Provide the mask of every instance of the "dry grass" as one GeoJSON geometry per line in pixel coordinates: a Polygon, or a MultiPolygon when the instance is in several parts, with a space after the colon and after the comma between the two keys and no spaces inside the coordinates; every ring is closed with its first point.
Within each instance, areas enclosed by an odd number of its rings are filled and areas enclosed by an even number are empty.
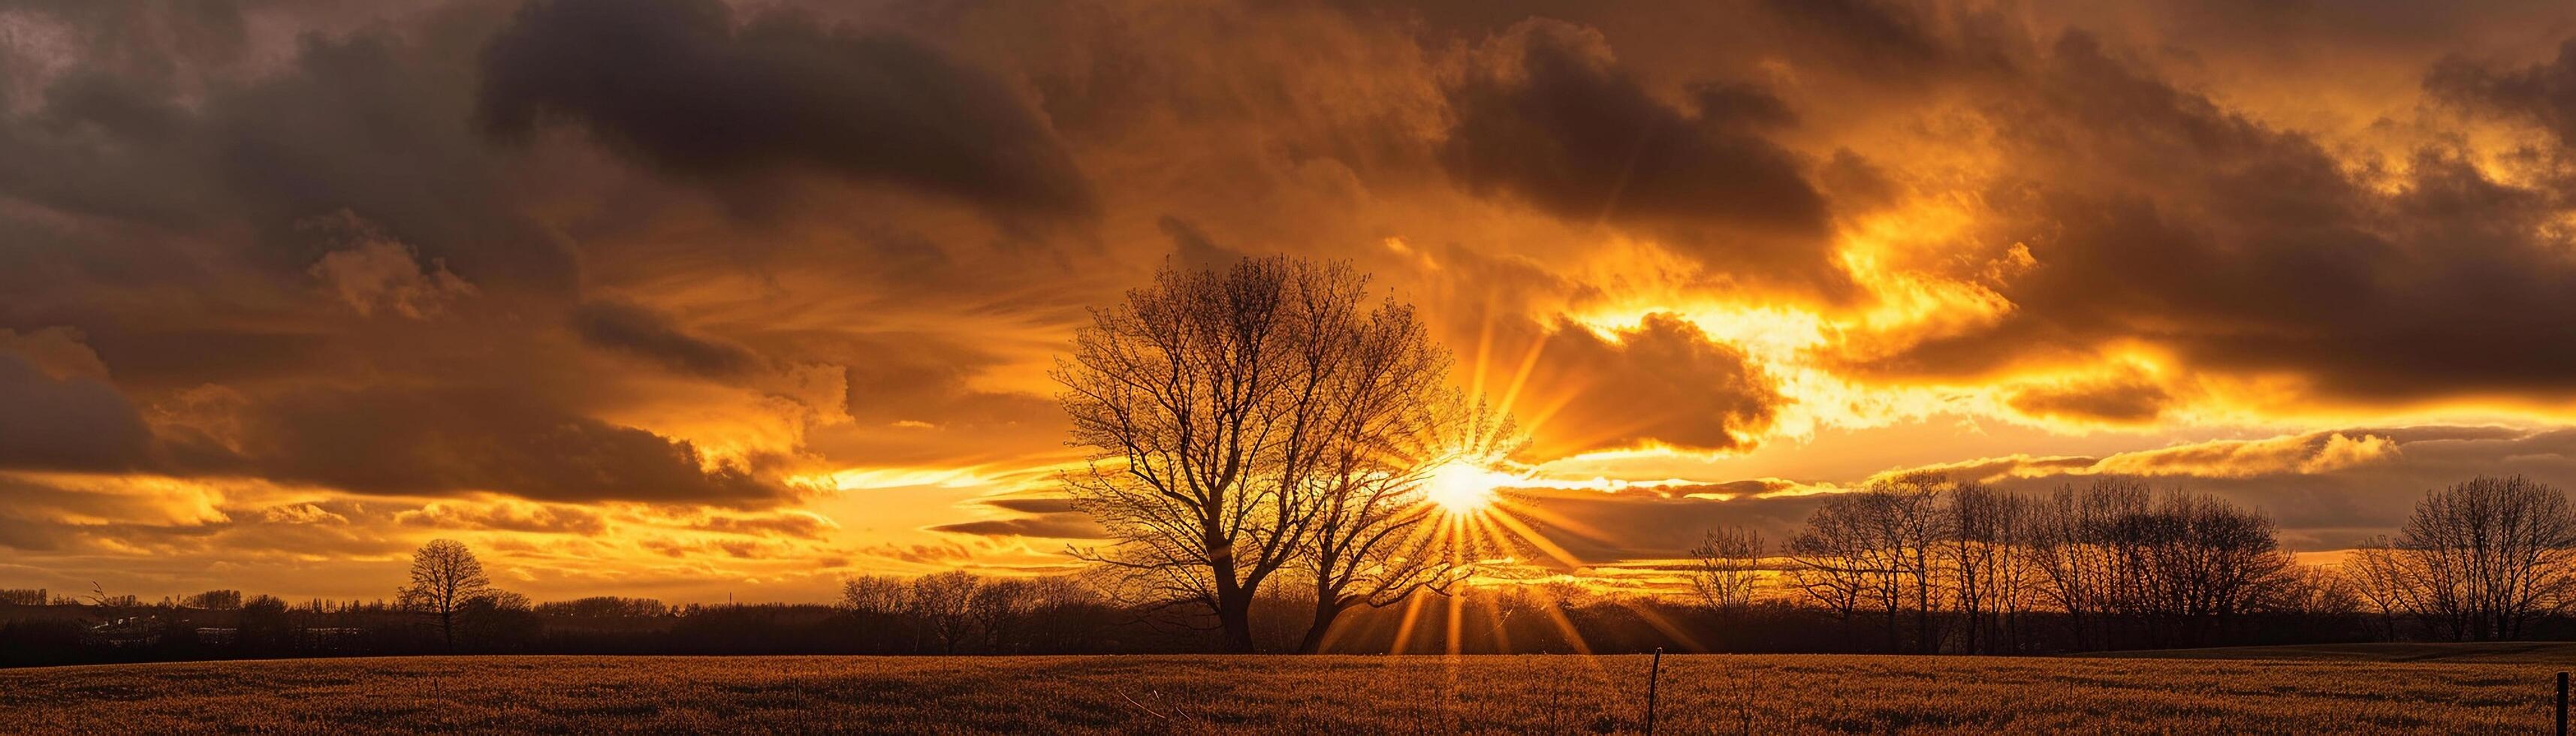
{"type": "Polygon", "coordinates": [[[2471,643],[2365,643],[2154,650],[2103,654],[2094,656],[2169,659],[2270,659],[2390,662],[2422,662],[2528,664],[2576,665],[2576,642],[2475,642],[2471,643]]]}
{"type": "MultiPolygon", "coordinates": [[[[1605,732],[1637,729],[1647,662],[1642,656],[1386,657],[1194,657],[1075,658],[553,657],[358,659],[79,667],[0,671],[0,732],[104,732],[538,730],[978,732],[1605,732]]],[[[1939,658],[1847,656],[1667,656],[1659,730],[1668,733],[2541,732],[2550,718],[2551,667],[2526,664],[2424,664],[2327,661],[1939,658]]]]}

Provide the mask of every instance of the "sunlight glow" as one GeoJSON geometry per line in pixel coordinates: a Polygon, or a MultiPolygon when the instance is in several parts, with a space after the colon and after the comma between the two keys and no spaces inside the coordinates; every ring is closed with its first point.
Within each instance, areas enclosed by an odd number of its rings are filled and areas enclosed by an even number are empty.
{"type": "Polygon", "coordinates": [[[1519,477],[1489,468],[1462,462],[1452,462],[1433,470],[1424,481],[1426,498],[1446,512],[1456,514],[1480,512],[1490,506],[1495,499],[1497,489],[1521,482],[1519,477]]]}

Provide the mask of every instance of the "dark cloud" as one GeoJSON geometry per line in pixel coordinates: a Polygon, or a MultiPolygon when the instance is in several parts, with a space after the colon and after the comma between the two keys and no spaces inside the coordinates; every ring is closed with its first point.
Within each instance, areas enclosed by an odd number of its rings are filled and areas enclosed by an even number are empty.
{"type": "Polygon", "coordinates": [[[1749,449],[1762,431],[1768,429],[1785,398],[1774,381],[1736,347],[1712,340],[1693,324],[1667,314],[1652,314],[1633,328],[1619,329],[1606,337],[1566,320],[1544,336],[1529,384],[1569,392],[1543,399],[1562,409],[1549,414],[1538,429],[1536,452],[1549,455],[1651,443],[1705,450],[1749,449]]]}
{"type": "Polygon", "coordinates": [[[620,500],[737,505],[776,503],[787,491],[739,467],[704,468],[705,460],[692,443],[549,408],[525,395],[469,390],[414,390],[385,386],[352,390],[313,389],[270,398],[240,411],[239,455],[230,466],[199,469],[206,472],[249,472],[272,478],[320,484],[360,493],[418,495],[486,491],[551,502],[620,500]]]}
{"type": "Polygon", "coordinates": [[[586,341],[594,345],[643,357],[678,371],[716,377],[738,375],[759,364],[758,357],[742,346],[692,335],[671,322],[670,318],[643,306],[613,301],[593,301],[582,305],[573,312],[573,328],[586,341]]]}
{"type": "Polygon", "coordinates": [[[1760,87],[1703,82],[1689,87],[1687,109],[1663,102],[1617,62],[1599,35],[1567,24],[1536,20],[1517,26],[1476,54],[1476,64],[1446,92],[1456,123],[1440,156],[1448,171],[1471,190],[1513,197],[1570,222],[1614,224],[1643,230],[1720,269],[1798,282],[1838,295],[1848,284],[1828,256],[1829,213],[1825,198],[1806,178],[1799,157],[1763,135],[1795,120],[1783,102],[1760,87]]]}
{"type": "Polygon", "coordinates": [[[2015,308],[1989,327],[1935,338],[1846,367],[1887,374],[1958,377],[1986,375],[2022,361],[2064,360],[2125,339],[2169,346],[2193,369],[2252,375],[2302,375],[2322,398],[2382,402],[2449,396],[2575,393],[2576,345],[2530,337],[2576,329],[2576,303],[2558,297],[2576,288],[2576,265],[2565,260],[2566,233],[2553,222],[2564,198],[2496,180],[2450,150],[2424,149],[2398,170],[2355,170],[2309,135],[2264,124],[2113,57],[2089,36],[2065,35],[2028,84],[1987,107],[2015,173],[1986,193],[1995,211],[1977,230],[1984,242],[2027,247],[2028,271],[2000,278],[1998,290],[2015,308]]]}
{"type": "Polygon", "coordinates": [[[1047,127],[1001,81],[921,42],[893,32],[827,28],[787,14],[764,15],[740,24],[720,0],[544,0],[529,3],[485,52],[480,111],[486,128],[503,137],[524,137],[548,116],[578,121],[622,150],[680,175],[716,180],[795,165],[949,195],[1005,213],[1058,217],[1088,216],[1096,206],[1081,173],[1047,127]]]}
{"type": "MultiPolygon", "coordinates": [[[[1780,290],[1845,298],[1819,314],[1827,342],[1783,359],[1870,387],[1990,389],[2021,414],[2148,427],[2273,408],[2198,405],[2249,378],[2292,413],[2520,402],[2551,413],[2576,394],[2576,267],[2567,258],[2576,76],[2564,2],[2368,3],[2338,10],[2197,0],[2140,5],[1751,0],[1692,3],[1041,3],[1017,6],[479,0],[441,3],[12,3],[0,70],[0,337],[58,329],[77,350],[47,355],[0,344],[0,466],[74,476],[42,492],[0,483],[0,544],[49,551],[0,565],[196,576],[241,549],[279,580],[312,578],[294,555],[388,561],[426,530],[656,529],[725,540],[656,542],[699,568],[836,536],[821,517],[800,516],[786,479],[843,469],[959,470],[1010,488],[1044,486],[1042,466],[1070,454],[1038,369],[1082,317],[1166,257],[1192,265],[1275,251],[1354,260],[1416,302],[1461,356],[1487,353],[1497,391],[1535,354],[1518,406],[1549,455],[1644,444],[1739,452],[1806,422],[1749,355],[1670,315],[1604,327],[1603,315],[1723,313],[1780,290]],[[1995,315],[1906,315],[1915,286],[1991,289],[1995,315]],[[2153,356],[2155,376],[2055,383],[2108,352],[2153,356]],[[1856,249],[1881,280],[1848,281],[1834,242],[1856,249]],[[239,504],[150,495],[219,487],[239,504]],[[1632,258],[1620,235],[1675,251],[1632,258]]],[[[2569,480],[2567,437],[2529,430],[2365,428],[2107,454],[2122,432],[1943,467],[2025,489],[2119,473],[2222,492],[2273,511],[2309,550],[2387,528],[2420,490],[2484,471],[2569,480]]],[[[1597,532],[1567,542],[1586,560],[1669,556],[1709,525],[1745,517],[1784,531],[1810,502],[1777,480],[1541,495],[1597,532]]],[[[897,530],[873,556],[946,566],[1036,538],[1097,534],[1057,500],[1009,498],[992,520],[897,530]]],[[[577,559],[601,543],[553,534],[544,553],[577,559]]]]}
{"type": "Polygon", "coordinates": [[[1108,537],[1106,530],[1084,514],[1052,514],[1035,518],[988,520],[933,526],[931,531],[980,536],[1011,536],[1056,539],[1099,539],[1108,537]]]}
{"type": "Polygon", "coordinates": [[[1059,498],[1009,497],[982,500],[983,505],[1029,515],[1025,517],[985,520],[933,526],[930,531],[993,537],[1027,537],[1047,539],[1102,539],[1108,536],[1107,531],[1089,516],[1076,510],[1070,499],[1059,498]]]}
{"type": "Polygon", "coordinates": [[[299,273],[343,242],[331,233],[310,231],[310,219],[347,212],[476,285],[517,285],[557,295],[571,291],[580,271],[573,249],[508,200],[515,188],[466,119],[472,92],[461,54],[482,19],[469,16],[431,26],[412,38],[362,33],[344,38],[308,37],[301,42],[293,73],[277,75],[220,95],[193,135],[205,157],[195,163],[221,195],[215,202],[237,201],[251,219],[264,246],[248,253],[261,267],[299,273]]]}
{"type": "Polygon", "coordinates": [[[1242,253],[1218,244],[1196,225],[1182,218],[1166,215],[1157,221],[1157,228],[1172,240],[1174,256],[1182,266],[1195,269],[1223,269],[1242,257],[1242,253]]]}
{"type": "Polygon", "coordinates": [[[2576,146],[2576,39],[2569,39],[2560,46],[2553,60],[2519,68],[2499,69],[2457,54],[2443,60],[2426,73],[2425,89],[2438,97],[2476,110],[2492,112],[2533,123],[2553,134],[2562,146],[2576,146]]]}
{"type": "Polygon", "coordinates": [[[131,469],[147,463],[153,436],[135,407],[112,385],[95,377],[74,375],[56,377],[39,369],[35,363],[7,349],[0,349],[0,468],[51,470],[108,471],[131,469]]]}
{"type": "Polygon", "coordinates": [[[984,501],[984,505],[1027,514],[1053,514],[1074,512],[1076,508],[1072,500],[1068,498],[998,498],[984,501]]]}
{"type": "Polygon", "coordinates": [[[2156,383],[2134,378],[2059,387],[2034,387],[2014,392],[2006,401],[2017,411],[2037,416],[2132,424],[2152,422],[2160,416],[2173,397],[2156,383]]]}

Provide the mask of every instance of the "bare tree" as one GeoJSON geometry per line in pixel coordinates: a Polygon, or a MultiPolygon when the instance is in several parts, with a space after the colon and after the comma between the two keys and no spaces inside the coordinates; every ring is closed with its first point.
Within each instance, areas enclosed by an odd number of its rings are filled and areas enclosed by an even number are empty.
{"type": "Polygon", "coordinates": [[[907,610],[909,599],[909,586],[903,578],[890,575],[866,575],[843,580],[841,601],[844,606],[860,613],[887,615],[899,614],[907,610]]]}
{"type": "Polygon", "coordinates": [[[1833,613],[1848,626],[1873,588],[1872,580],[1881,573],[1875,566],[1869,540],[1862,527],[1862,513],[1855,495],[1845,493],[1828,499],[1809,519],[1800,533],[1790,539],[1784,550],[1791,560],[1790,584],[1833,613]]]}
{"type": "Polygon", "coordinates": [[[2271,519],[2213,496],[2173,491],[2157,496],[2143,482],[2126,478],[2103,478],[2086,488],[2061,487],[2033,521],[2026,556],[2040,575],[2043,593],[2065,612],[2077,644],[2101,650],[2133,645],[2164,647],[2202,643],[2245,613],[2267,606],[2272,595],[2296,573],[2290,553],[2279,548],[2271,519]]]}
{"type": "Polygon", "coordinates": [[[2007,639],[2024,603],[2023,592],[2031,581],[2028,568],[2016,551],[2026,541],[2030,502],[2026,497],[2005,493],[1979,483],[1963,482],[1950,491],[1947,506],[1949,538],[1941,547],[1941,564],[1948,572],[1954,606],[1959,613],[1962,647],[1968,654],[1982,653],[1993,647],[1998,639],[2007,639]]]}
{"type": "Polygon", "coordinates": [[[1688,571],[1688,582],[1706,608],[1723,613],[1740,611],[1752,604],[1763,578],[1762,561],[1767,548],[1759,532],[1745,526],[1732,526],[1707,531],[1701,544],[1690,551],[1694,564],[1688,571]]]}
{"type": "Polygon", "coordinates": [[[1033,601],[1031,585],[1026,581],[1013,579],[998,579],[984,582],[974,590],[967,607],[972,624],[982,637],[989,652],[1002,652],[1012,644],[1017,621],[1033,601]]]}
{"type": "Polygon", "coordinates": [[[1916,619],[1915,634],[1917,649],[1925,654],[1936,653],[1941,638],[1937,626],[1938,587],[1937,546],[1948,536],[1947,520],[1939,510],[1942,493],[1952,485],[1944,474],[1917,471],[1873,484],[1864,495],[1876,512],[1870,517],[1889,564],[1888,585],[1910,600],[1890,607],[1892,632],[1894,612],[1910,603],[1916,619]]]}
{"type": "Polygon", "coordinates": [[[1294,491],[1311,496],[1314,512],[1298,556],[1315,592],[1313,615],[1298,651],[1319,652],[1339,615],[1357,606],[1386,607],[1425,589],[1444,592],[1468,570],[1456,552],[1458,540],[1439,532],[1440,510],[1426,499],[1425,486],[1439,468],[1452,463],[1482,466],[1497,461],[1521,445],[1511,419],[1493,414],[1480,404],[1471,407],[1448,384],[1449,353],[1430,340],[1410,307],[1389,302],[1347,328],[1352,345],[1348,358],[1325,368],[1335,375],[1326,385],[1332,408],[1323,460],[1309,487],[1294,491]]]}
{"type": "Polygon", "coordinates": [[[1934,616],[1936,602],[1935,547],[1942,538],[1943,521],[1938,514],[1939,493],[1949,482],[1938,474],[1918,473],[1876,481],[1862,491],[1837,495],[1818,508],[1787,550],[1801,570],[1791,578],[1795,584],[1848,619],[1855,610],[1866,605],[1882,615],[1889,652],[1902,649],[1904,613],[1914,612],[1916,648],[1929,652],[1938,644],[1934,616]]]}
{"type": "Polygon", "coordinates": [[[2376,615],[2382,637],[2391,640],[2398,639],[2398,623],[2402,618],[2420,616],[2418,612],[2431,609],[2418,599],[2418,591],[2448,593],[2457,589],[2450,585],[2424,585],[2419,556],[2398,550],[2388,537],[2381,535],[2364,541],[2342,562],[2342,572],[2352,582],[2359,597],[2376,615]]]}
{"type": "Polygon", "coordinates": [[[2109,477],[2096,479],[2089,487],[2060,486],[2038,509],[2023,553],[2040,575],[2042,596],[2064,613],[2078,647],[2087,647],[2087,633],[2095,634],[2089,648],[2108,649],[2112,628],[2108,619],[2119,608],[2115,592],[2124,573],[2106,533],[2117,517],[2144,512],[2152,492],[2146,484],[2131,478],[2109,477]]]}
{"type": "Polygon", "coordinates": [[[1052,372],[1073,428],[1071,444],[1094,452],[1086,467],[1062,475],[1074,504],[1103,524],[1114,541],[1107,547],[1075,550],[1077,555],[1122,572],[1127,589],[1157,601],[1201,606],[1214,616],[1229,650],[1253,650],[1250,608],[1262,584],[1308,550],[1308,535],[1329,494],[1313,493],[1355,411],[1335,387],[1350,386],[1364,327],[1410,323],[1411,313],[1381,315],[1362,308],[1366,283],[1345,265],[1273,257],[1244,259],[1219,273],[1166,266],[1150,286],[1131,291],[1121,304],[1093,312],[1093,324],[1078,333],[1074,353],[1052,372]]]}
{"type": "Polygon", "coordinates": [[[913,579],[909,596],[909,612],[926,624],[940,641],[943,654],[953,654],[972,628],[974,621],[973,601],[981,582],[975,575],[960,569],[926,575],[913,579]]]}
{"type": "Polygon", "coordinates": [[[2381,538],[2363,546],[2349,562],[2365,596],[2384,609],[2411,612],[2431,628],[2457,640],[2489,640],[2518,638],[2531,618],[2562,611],[2576,603],[2576,515],[2559,489],[2522,477],[2479,477],[2426,495],[2394,540],[2381,538]]]}
{"type": "Polygon", "coordinates": [[[445,646],[452,651],[455,645],[455,615],[467,602],[493,592],[480,564],[470,549],[460,542],[438,538],[416,551],[410,573],[411,584],[399,591],[399,599],[405,609],[433,614],[438,617],[445,646]]]}

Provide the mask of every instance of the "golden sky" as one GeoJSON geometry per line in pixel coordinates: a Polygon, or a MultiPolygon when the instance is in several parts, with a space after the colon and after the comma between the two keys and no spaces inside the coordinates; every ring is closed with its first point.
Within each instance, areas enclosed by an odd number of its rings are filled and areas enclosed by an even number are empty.
{"type": "Polygon", "coordinates": [[[1533,427],[1524,492],[1583,575],[1619,576],[1673,556],[1715,523],[1788,530],[1825,494],[1909,467],[2034,489],[2109,473],[2218,493],[2273,514],[2291,548],[2325,552],[2392,527],[2424,489],[2488,472],[2576,485],[2576,8],[2563,2],[2116,3],[1763,0],[1617,3],[1033,2],[714,0],[84,2],[0,1],[0,585],[164,595],[222,586],[301,597],[382,598],[419,542],[450,536],[480,549],[502,585],[541,598],[614,593],[674,600],[823,600],[840,576],[960,568],[1000,574],[1060,571],[1095,529],[1055,494],[1052,470],[1074,459],[1044,371],[1085,317],[1168,261],[1201,266],[1268,252],[1350,260],[1424,311],[1475,382],[1533,427]]]}

